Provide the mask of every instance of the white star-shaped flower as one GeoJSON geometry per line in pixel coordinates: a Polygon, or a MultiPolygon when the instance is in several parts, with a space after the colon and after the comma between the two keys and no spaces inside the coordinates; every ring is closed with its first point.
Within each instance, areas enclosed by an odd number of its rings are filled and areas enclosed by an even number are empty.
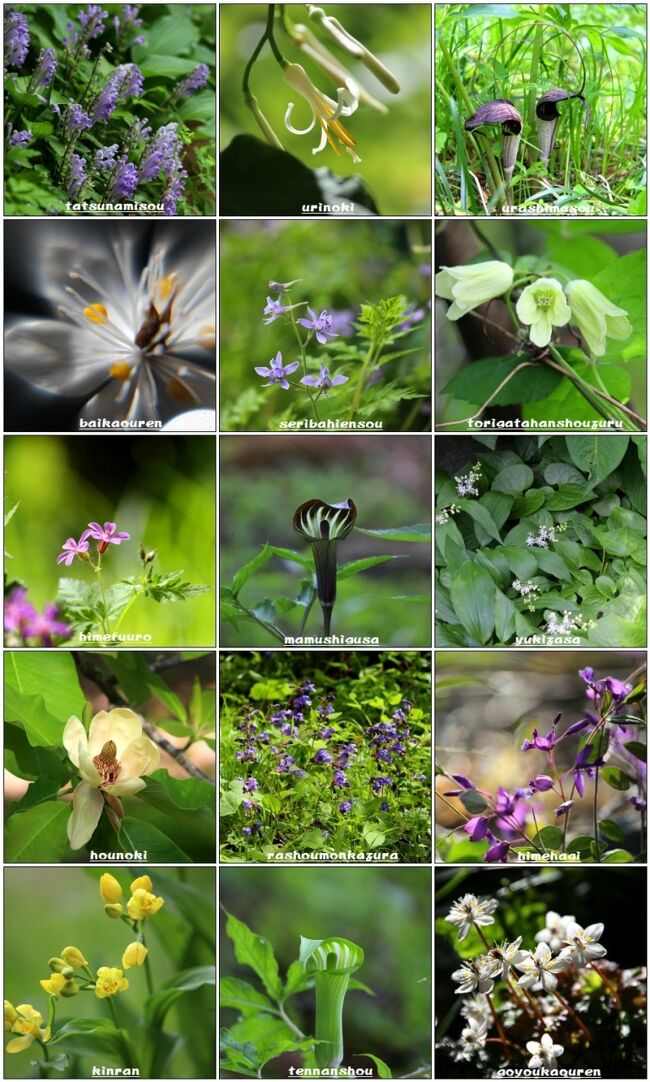
{"type": "Polygon", "coordinates": [[[567,949],[571,954],[572,959],[576,966],[583,967],[593,960],[604,957],[607,953],[607,949],[598,943],[605,926],[601,923],[594,924],[584,929],[575,922],[567,925],[565,940],[567,944],[567,949]]]}
{"type": "Polygon", "coordinates": [[[554,992],[558,983],[555,974],[568,966],[572,961],[571,952],[565,948],[559,955],[553,957],[549,946],[545,943],[539,943],[534,953],[525,952],[525,957],[516,963],[516,967],[524,974],[519,979],[518,984],[525,988],[530,988],[539,983],[545,992],[554,992]]]}
{"type": "Polygon", "coordinates": [[[497,901],[490,899],[480,901],[472,894],[468,894],[454,902],[445,920],[458,926],[458,940],[461,941],[467,937],[472,925],[488,925],[494,923],[494,919],[492,915],[497,907],[497,901]]]}
{"type": "Polygon", "coordinates": [[[553,1043],[551,1036],[547,1032],[541,1037],[541,1042],[533,1041],[527,1042],[526,1047],[531,1054],[531,1058],[528,1064],[528,1068],[537,1068],[554,1069],[557,1065],[556,1059],[563,1053],[564,1047],[553,1043]]]}

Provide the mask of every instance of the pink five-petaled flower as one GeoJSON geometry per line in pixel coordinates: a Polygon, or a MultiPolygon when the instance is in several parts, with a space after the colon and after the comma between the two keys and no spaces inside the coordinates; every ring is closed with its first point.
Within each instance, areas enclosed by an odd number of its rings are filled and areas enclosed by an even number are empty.
{"type": "Polygon", "coordinates": [[[98,547],[98,551],[100,555],[104,553],[110,544],[118,545],[123,541],[130,540],[130,534],[126,532],[117,530],[117,524],[113,522],[105,522],[103,528],[98,522],[89,522],[87,531],[86,529],[81,536],[79,544],[86,541],[89,536],[99,542],[98,547]]]}
{"type": "Polygon", "coordinates": [[[83,537],[88,535],[88,531],[85,531],[85,535],[77,542],[71,537],[66,540],[62,546],[62,551],[57,558],[57,564],[64,564],[69,567],[73,564],[74,558],[78,555],[83,558],[83,554],[88,552],[89,544],[83,537]]]}
{"type": "Polygon", "coordinates": [[[292,374],[299,367],[299,361],[293,362],[285,366],[283,363],[282,355],[279,350],[276,357],[270,360],[270,367],[260,366],[254,368],[257,374],[268,379],[268,383],[263,386],[271,386],[277,383],[284,389],[289,389],[290,386],[285,376],[292,374]]]}
{"type": "Polygon", "coordinates": [[[333,386],[341,385],[348,381],[349,377],[342,375],[338,375],[330,377],[327,366],[321,365],[319,377],[311,376],[306,376],[300,379],[300,383],[320,389],[325,392],[333,386]]]}

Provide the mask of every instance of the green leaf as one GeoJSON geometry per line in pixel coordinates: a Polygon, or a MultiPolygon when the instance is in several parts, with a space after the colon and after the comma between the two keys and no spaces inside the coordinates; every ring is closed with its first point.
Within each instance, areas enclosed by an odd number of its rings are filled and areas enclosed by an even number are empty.
{"type": "Polygon", "coordinates": [[[394,559],[405,558],[405,555],[399,556],[396,555],[392,556],[382,556],[362,558],[357,560],[351,561],[338,568],[337,573],[337,578],[339,581],[366,569],[394,559]]]}
{"type": "Polygon", "coordinates": [[[233,1008],[246,1013],[252,1011],[268,1011],[272,1013],[277,1013],[269,999],[247,982],[236,978],[222,977],[220,981],[220,1006],[233,1008]]]}
{"type": "MultiPolygon", "coordinates": [[[[4,730],[5,767],[16,776],[26,780],[39,782],[46,779],[54,786],[53,794],[63,785],[70,775],[62,757],[54,752],[38,747],[34,747],[29,743],[26,732],[17,725],[5,722],[4,730]]],[[[35,787],[30,786],[28,793],[35,787]]]]}
{"type": "Polygon", "coordinates": [[[216,985],[216,970],[214,966],[205,965],[193,967],[176,973],[166,981],[162,983],[153,995],[148,998],[145,1004],[145,1019],[158,1029],[162,1029],[167,1012],[179,998],[187,992],[192,991],[207,984],[216,985]]]}
{"type": "Polygon", "coordinates": [[[370,849],[378,848],[382,846],[386,838],[386,834],[381,828],[381,824],[371,820],[364,823],[362,831],[363,838],[370,849]]]}
{"type": "Polygon", "coordinates": [[[354,1054],[354,1058],[370,1058],[374,1063],[377,1069],[379,1078],[391,1078],[393,1077],[390,1069],[386,1063],[378,1057],[369,1053],[360,1053],[358,1054],[354,1054]]]}
{"type": "Polygon", "coordinates": [[[146,29],[146,44],[137,46],[137,63],[151,54],[163,54],[167,57],[178,57],[191,53],[200,40],[200,29],[193,21],[190,15],[190,9],[179,5],[177,11],[154,20],[146,29]]]}
{"type": "Polygon", "coordinates": [[[58,1028],[47,1048],[63,1045],[67,1052],[76,1055],[88,1055],[92,1056],[103,1055],[115,1056],[119,1062],[134,1063],[138,1061],[137,1054],[131,1044],[128,1033],[124,1030],[116,1028],[112,1022],[100,1020],[96,1018],[78,1018],[58,1028]]]}
{"type": "Polygon", "coordinates": [[[239,780],[233,780],[230,784],[229,788],[221,794],[219,804],[219,812],[220,816],[225,816],[235,814],[244,799],[243,782],[239,780]]]}
{"type": "Polygon", "coordinates": [[[296,960],[290,964],[287,973],[285,986],[282,995],[284,999],[290,996],[308,988],[313,984],[313,977],[305,973],[305,971],[300,961],[296,960]]]}
{"type": "Polygon", "coordinates": [[[450,591],[451,600],[459,621],[468,634],[481,645],[485,645],[489,640],[494,629],[496,588],[493,579],[487,570],[473,563],[468,562],[461,569],[451,582],[450,591]]]}
{"type": "Polygon", "coordinates": [[[646,252],[640,250],[621,256],[594,276],[587,276],[589,280],[605,295],[610,302],[625,309],[634,332],[624,341],[607,340],[604,361],[627,361],[637,358],[646,359],[646,252]]]}
{"type": "MultiPolygon", "coordinates": [[[[491,538],[501,543],[501,538],[497,527],[487,508],[476,501],[463,499],[456,502],[463,512],[469,515],[474,521],[480,525],[491,538]]],[[[480,544],[480,538],[477,538],[480,544]]]]}
{"type": "Polygon", "coordinates": [[[517,611],[512,601],[501,590],[496,590],[495,617],[495,628],[497,639],[502,643],[509,643],[515,635],[515,624],[517,611]]]}
{"type": "Polygon", "coordinates": [[[613,842],[621,842],[624,838],[624,833],[617,823],[610,819],[603,819],[598,823],[599,832],[613,842]]]}
{"type": "Polygon", "coordinates": [[[617,790],[624,791],[630,788],[631,780],[622,770],[612,767],[606,767],[601,769],[600,774],[602,780],[612,788],[617,790]]]}
{"type": "MultiPolygon", "coordinates": [[[[452,395],[459,400],[476,405],[486,402],[497,388],[522,362],[521,356],[491,358],[475,361],[465,367],[439,392],[444,395],[452,395]]],[[[497,395],[491,398],[490,406],[501,406],[534,401],[545,397],[550,394],[563,378],[561,374],[545,365],[540,364],[524,368],[510,379],[497,395]]]]}
{"type": "Polygon", "coordinates": [[[226,928],[227,933],[233,942],[237,961],[252,968],[261,980],[270,996],[276,1000],[280,998],[282,990],[282,983],[279,976],[278,965],[271,944],[263,937],[252,932],[244,922],[240,921],[231,914],[228,914],[226,928]]]}
{"type": "Polygon", "coordinates": [[[589,484],[592,489],[613,472],[623,460],[629,443],[629,436],[625,435],[595,436],[584,435],[566,437],[566,442],[570,457],[576,466],[589,476],[589,484]]]}
{"type": "Polygon", "coordinates": [[[634,858],[633,854],[626,850],[618,848],[607,852],[602,858],[602,863],[624,863],[633,862],[634,858]]]}
{"type": "Polygon", "coordinates": [[[147,784],[154,780],[163,787],[172,802],[177,808],[194,810],[202,808],[212,812],[215,805],[215,787],[209,782],[193,777],[182,779],[173,778],[165,769],[159,769],[151,774],[147,779],[147,784]]]}
{"type": "Polygon", "coordinates": [[[506,467],[499,472],[492,483],[491,487],[493,491],[509,494],[518,494],[531,487],[534,480],[534,475],[532,470],[525,464],[513,464],[506,467]]]}
{"type": "Polygon", "coordinates": [[[81,717],[85,701],[84,695],[81,691],[72,655],[67,652],[43,651],[13,652],[7,654],[5,661],[5,721],[19,722],[23,727],[32,746],[50,747],[62,745],[62,734],[69,717],[73,715],[81,717]]]}
{"type": "Polygon", "coordinates": [[[182,850],[161,830],[153,824],[131,816],[126,816],[122,821],[121,827],[124,833],[120,840],[126,851],[138,850],[147,852],[147,861],[152,862],[187,864],[192,863],[192,859],[182,850]]]}
{"type": "Polygon", "coordinates": [[[145,658],[135,652],[117,654],[107,659],[108,665],[116,676],[125,695],[130,704],[136,707],[147,701],[153,695],[168,708],[176,719],[184,723],[187,719],[187,712],[181,700],[161,677],[150,669],[145,658]]]}
{"type": "Polygon", "coordinates": [[[593,841],[591,836],[583,835],[585,836],[579,836],[571,840],[567,846],[566,851],[568,853],[576,853],[590,852],[593,841]]]}
{"type": "Polygon", "coordinates": [[[261,1067],[256,1047],[253,1043],[248,1041],[242,1042],[236,1040],[228,1029],[222,1028],[220,1032],[220,1053],[226,1057],[219,1062],[221,1067],[230,1071],[242,1074],[247,1077],[259,1077],[259,1071],[261,1067]]]}
{"type": "Polygon", "coordinates": [[[68,850],[67,824],[71,811],[71,806],[61,801],[48,801],[23,812],[14,814],[8,820],[5,827],[5,837],[4,858],[7,863],[60,863],[68,850]]]}
{"type": "Polygon", "coordinates": [[[272,558],[273,554],[269,545],[265,544],[259,554],[255,557],[250,562],[243,566],[234,574],[231,585],[232,593],[236,598],[243,586],[254,573],[262,567],[272,558]]]}
{"type": "Polygon", "coordinates": [[[419,524],[417,525],[385,529],[364,529],[357,527],[354,528],[356,532],[372,537],[382,538],[387,540],[399,542],[403,541],[410,542],[430,543],[431,539],[431,526],[428,524],[419,524]]]}
{"type": "Polygon", "coordinates": [[[572,578],[570,570],[558,554],[550,550],[539,549],[535,554],[539,568],[548,574],[556,578],[570,582],[572,578]]]}
{"type": "Polygon", "coordinates": [[[634,756],[644,762],[647,762],[647,749],[646,745],[638,741],[629,741],[624,744],[624,747],[634,756]]]}
{"type": "Polygon", "coordinates": [[[560,849],[562,845],[563,833],[559,828],[552,826],[546,826],[535,835],[533,842],[542,846],[542,848],[554,850],[560,849]]]}

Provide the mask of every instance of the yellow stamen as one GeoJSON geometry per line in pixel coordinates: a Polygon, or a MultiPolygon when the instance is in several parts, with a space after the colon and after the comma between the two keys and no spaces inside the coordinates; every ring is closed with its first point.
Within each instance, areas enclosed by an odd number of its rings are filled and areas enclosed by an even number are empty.
{"type": "Polygon", "coordinates": [[[215,327],[210,325],[204,325],[199,330],[199,340],[202,347],[207,349],[215,346],[215,327]]]}
{"type": "Polygon", "coordinates": [[[108,313],[107,309],[104,305],[97,303],[89,305],[85,308],[83,313],[90,322],[100,325],[102,325],[106,323],[108,319],[108,313]]]}
{"type": "Polygon", "coordinates": [[[109,371],[112,378],[119,380],[127,380],[130,378],[132,370],[130,365],[126,362],[122,361],[116,361],[111,366],[109,371]]]}
{"type": "Polygon", "coordinates": [[[160,287],[160,292],[162,299],[167,299],[176,283],[176,275],[173,273],[164,278],[160,287]]]}

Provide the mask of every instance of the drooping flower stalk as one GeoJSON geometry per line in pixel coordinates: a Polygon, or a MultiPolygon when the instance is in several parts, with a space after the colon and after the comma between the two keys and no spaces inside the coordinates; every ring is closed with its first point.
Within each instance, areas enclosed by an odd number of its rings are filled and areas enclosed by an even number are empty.
{"type": "Polygon", "coordinates": [[[337,560],[336,553],[336,543],[346,537],[353,528],[357,514],[356,506],[350,498],[338,504],[329,504],[319,499],[311,499],[300,505],[293,517],[293,528],[312,544],[316,574],[317,592],[323,615],[324,635],[330,635],[332,613],[336,597],[337,560]]]}
{"type": "Polygon", "coordinates": [[[318,1042],[314,1050],[316,1064],[320,1069],[337,1068],[343,1060],[343,1040],[342,1017],[343,1005],[351,974],[363,964],[364,954],[362,948],[348,940],[336,937],[320,940],[301,938],[299,959],[306,973],[314,974],[316,1002],[315,1037],[318,1042]]]}
{"type": "Polygon", "coordinates": [[[501,125],[503,139],[502,160],[506,190],[509,196],[511,183],[521,138],[522,124],[522,117],[512,102],[506,99],[497,99],[482,105],[464,124],[466,131],[472,131],[485,125],[497,124],[501,125]]]}
{"type": "Polygon", "coordinates": [[[582,93],[577,92],[573,93],[561,88],[555,88],[546,92],[537,102],[536,109],[540,147],[540,160],[547,166],[554,144],[555,134],[560,114],[557,107],[557,102],[577,98],[582,101],[585,111],[585,125],[588,126],[590,122],[590,109],[582,93]]]}

